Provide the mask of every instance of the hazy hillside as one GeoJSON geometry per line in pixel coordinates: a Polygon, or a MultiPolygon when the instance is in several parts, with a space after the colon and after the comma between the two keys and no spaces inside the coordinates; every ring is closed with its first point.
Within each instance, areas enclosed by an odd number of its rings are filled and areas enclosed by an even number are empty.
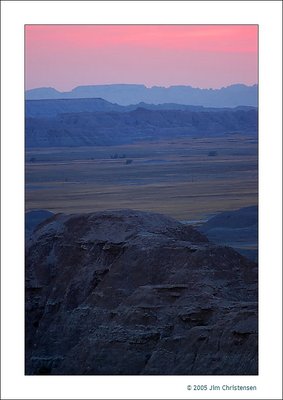
{"type": "Polygon", "coordinates": [[[222,212],[208,220],[201,228],[206,232],[212,229],[218,228],[229,229],[239,229],[248,227],[253,226],[258,224],[258,206],[251,206],[249,207],[245,207],[234,211],[230,211],[222,212]]]}
{"type": "Polygon", "coordinates": [[[169,138],[194,135],[201,136],[219,135],[229,133],[257,133],[257,109],[248,110],[209,112],[199,112],[175,110],[149,110],[141,108],[128,112],[102,112],[61,114],[53,118],[26,118],[26,147],[45,147],[124,144],[132,143],[142,140],[153,140],[163,138],[169,138]]]}
{"type": "Polygon", "coordinates": [[[84,98],[80,99],[56,99],[34,100],[25,100],[25,117],[53,117],[59,114],[66,113],[93,112],[121,111],[126,111],[127,109],[120,105],[111,103],[103,99],[99,98],[84,98]]]}
{"type": "Polygon", "coordinates": [[[258,238],[258,206],[251,206],[249,207],[245,207],[237,210],[222,212],[213,217],[201,226],[199,227],[199,231],[205,234],[212,241],[218,244],[231,246],[244,255],[257,262],[258,238]]]}
{"type": "Polygon", "coordinates": [[[39,88],[26,91],[26,100],[51,99],[86,98],[102,98],[110,102],[125,105],[136,104],[142,102],[151,104],[173,103],[211,107],[218,107],[257,106],[258,100],[258,85],[248,86],[241,84],[233,85],[219,89],[204,89],[194,88],[190,86],[181,86],[159,87],[155,86],[148,88],[144,85],[120,84],[113,84],[111,85],[103,85],[81,86],[75,88],[69,92],[60,92],[52,88],[39,88]]]}
{"type": "Polygon", "coordinates": [[[53,213],[47,210],[31,210],[33,211],[26,212],[25,215],[25,234],[27,238],[31,233],[32,233],[36,226],[38,226],[40,223],[54,215],[53,213]]]}
{"type": "Polygon", "coordinates": [[[201,234],[191,227],[159,214],[127,210],[66,215],[58,214],[41,225],[27,244],[26,255],[26,374],[139,375],[253,375],[258,374],[257,357],[257,266],[230,248],[213,245],[201,234]]]}

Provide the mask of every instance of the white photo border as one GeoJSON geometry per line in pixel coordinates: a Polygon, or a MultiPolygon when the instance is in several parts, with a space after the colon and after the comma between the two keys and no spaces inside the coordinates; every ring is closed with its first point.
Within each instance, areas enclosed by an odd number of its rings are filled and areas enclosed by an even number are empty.
{"type": "Polygon", "coordinates": [[[282,1],[2,1],[1,32],[1,57],[2,63],[1,86],[1,164],[2,214],[1,235],[2,239],[1,270],[1,343],[2,399],[208,399],[281,399],[282,386],[282,204],[282,1]],[[26,24],[229,24],[255,24],[259,26],[259,209],[260,213],[259,238],[259,376],[251,376],[24,376],[24,28],[26,24]],[[186,387],[193,384],[236,385],[257,385],[257,392],[189,392],[186,387]]]}

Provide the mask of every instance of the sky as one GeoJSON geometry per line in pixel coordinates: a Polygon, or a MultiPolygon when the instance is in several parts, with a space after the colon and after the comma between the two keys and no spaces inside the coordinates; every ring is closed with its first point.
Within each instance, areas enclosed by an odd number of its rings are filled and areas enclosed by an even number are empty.
{"type": "Polygon", "coordinates": [[[203,88],[219,88],[238,83],[249,85],[257,83],[257,66],[258,60],[257,25],[25,25],[25,83],[26,89],[41,87],[52,87],[61,91],[68,91],[77,86],[120,83],[144,84],[148,87],[156,86],[187,85],[203,88]]]}

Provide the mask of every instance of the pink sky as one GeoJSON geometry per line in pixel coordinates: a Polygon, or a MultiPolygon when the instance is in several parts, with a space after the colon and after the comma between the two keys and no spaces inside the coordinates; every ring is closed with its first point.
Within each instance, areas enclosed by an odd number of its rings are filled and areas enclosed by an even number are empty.
{"type": "Polygon", "coordinates": [[[30,89],[38,87],[53,87],[59,90],[70,90],[75,87],[81,85],[109,84],[114,83],[135,83],[144,84],[149,87],[154,86],[187,85],[204,88],[217,88],[237,83],[243,83],[249,85],[257,83],[257,25],[251,25],[27,25],[25,34],[26,56],[26,88],[30,89]]]}

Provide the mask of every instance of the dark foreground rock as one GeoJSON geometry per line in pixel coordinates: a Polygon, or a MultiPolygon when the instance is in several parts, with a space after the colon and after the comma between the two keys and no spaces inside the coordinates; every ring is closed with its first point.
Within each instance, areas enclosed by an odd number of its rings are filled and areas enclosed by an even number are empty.
{"type": "Polygon", "coordinates": [[[41,224],[27,243],[26,256],[26,374],[120,374],[131,375],[146,374],[216,375],[257,374],[257,266],[230,248],[212,245],[205,237],[194,229],[162,215],[128,210],[87,214],[67,215],[59,214],[41,224]]]}

